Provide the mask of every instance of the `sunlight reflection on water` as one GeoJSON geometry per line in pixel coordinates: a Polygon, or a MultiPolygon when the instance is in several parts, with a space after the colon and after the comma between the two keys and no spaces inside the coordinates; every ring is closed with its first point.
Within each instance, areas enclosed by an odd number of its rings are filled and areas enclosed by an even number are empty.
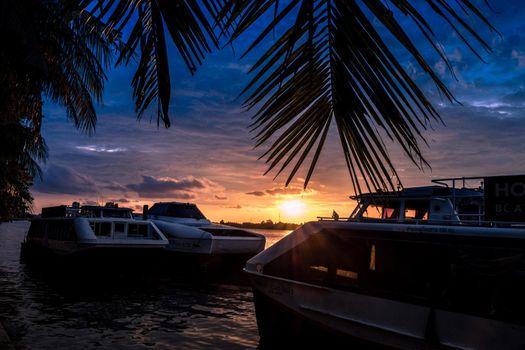
{"type": "MultiPolygon", "coordinates": [[[[20,246],[28,227],[28,222],[0,223],[0,319],[18,349],[96,348],[127,349],[165,349],[177,347],[183,349],[225,349],[256,348],[259,340],[256,324],[251,289],[244,281],[206,281],[197,276],[190,281],[169,277],[149,279],[114,276],[108,279],[52,278],[44,277],[30,270],[20,260],[20,246]]],[[[267,248],[290,231],[275,231],[261,230],[267,237],[267,248]]]]}

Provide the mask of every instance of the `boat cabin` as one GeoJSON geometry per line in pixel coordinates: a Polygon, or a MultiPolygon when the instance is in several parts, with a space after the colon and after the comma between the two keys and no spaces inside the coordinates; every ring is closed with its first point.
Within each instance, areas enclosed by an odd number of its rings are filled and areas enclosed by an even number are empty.
{"type": "Polygon", "coordinates": [[[403,189],[398,192],[387,192],[369,193],[351,197],[353,199],[358,201],[358,205],[350,216],[350,220],[360,221],[403,222],[446,224],[478,224],[483,221],[484,205],[484,198],[482,189],[453,188],[438,186],[428,186],[403,189]]]}
{"type": "Polygon", "coordinates": [[[201,220],[207,220],[203,213],[199,209],[195,204],[191,203],[169,202],[160,202],[156,203],[149,209],[148,214],[152,216],[164,216],[176,218],[181,218],[201,220]]]}
{"type": "MultiPolygon", "coordinates": [[[[385,310],[393,310],[398,306],[386,307],[386,301],[410,304],[404,311],[397,311],[389,320],[398,320],[400,314],[408,314],[414,305],[450,311],[442,320],[442,325],[455,324],[448,318],[451,313],[469,315],[464,318],[482,328],[479,320],[483,319],[525,326],[525,221],[525,175],[481,178],[479,187],[466,186],[466,180],[479,178],[461,178],[436,180],[433,186],[409,188],[394,192],[381,192],[364,194],[352,197],[359,203],[348,220],[339,220],[335,217],[305,224],[262,253],[247,262],[246,270],[257,278],[267,278],[273,280],[254,283],[254,289],[273,288],[265,294],[276,298],[288,294],[296,298],[300,291],[310,286],[304,302],[298,303],[300,311],[306,310],[316,317],[324,312],[332,322],[334,315],[343,315],[344,307],[348,307],[348,316],[344,321],[361,319],[358,324],[387,324],[385,310]],[[357,312],[356,294],[372,296],[371,304],[381,300],[376,306],[357,312]],[[345,302],[340,296],[347,292],[353,294],[345,302]],[[312,306],[315,293],[319,293],[319,303],[312,306]],[[369,317],[377,309],[378,317],[372,322],[369,317]],[[325,287],[335,291],[327,293],[325,287]],[[335,302],[328,301],[331,295],[335,302]],[[280,284],[282,280],[290,284],[280,284]],[[446,185],[447,180],[453,184],[446,185]]],[[[425,336],[424,326],[410,331],[420,337],[425,336]]],[[[486,321],[486,330],[496,326],[486,321]]],[[[399,324],[385,329],[404,328],[399,324]]],[[[282,300],[294,300],[287,295],[282,300]]]]}
{"type": "Polygon", "coordinates": [[[113,203],[108,203],[104,206],[95,206],[91,205],[79,206],[77,201],[71,206],[62,205],[53,207],[42,208],[42,212],[41,219],[33,221],[28,234],[28,238],[45,236],[50,239],[75,240],[80,226],[74,226],[75,219],[80,218],[85,218],[88,225],[82,229],[90,228],[98,239],[160,239],[159,235],[149,222],[138,221],[133,219],[132,209],[119,207],[113,203]]]}

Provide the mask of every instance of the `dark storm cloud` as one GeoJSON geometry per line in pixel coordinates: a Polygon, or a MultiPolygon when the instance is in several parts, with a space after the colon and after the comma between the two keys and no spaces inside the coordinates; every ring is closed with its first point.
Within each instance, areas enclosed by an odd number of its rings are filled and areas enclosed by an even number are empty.
{"type": "Polygon", "coordinates": [[[81,174],[74,170],[67,167],[61,166],[56,164],[52,164],[44,170],[43,178],[42,181],[36,180],[33,190],[41,193],[58,194],[71,194],[69,195],[96,193],[97,186],[91,179],[86,176],[81,174]]]}
{"type": "Polygon", "coordinates": [[[126,185],[127,189],[137,192],[141,198],[165,198],[170,197],[182,199],[190,199],[194,198],[194,195],[190,193],[191,191],[207,189],[210,185],[210,181],[195,179],[197,178],[189,177],[180,179],[170,178],[158,178],[151,176],[144,175],[142,178],[142,182],[137,184],[130,184],[126,185]]]}

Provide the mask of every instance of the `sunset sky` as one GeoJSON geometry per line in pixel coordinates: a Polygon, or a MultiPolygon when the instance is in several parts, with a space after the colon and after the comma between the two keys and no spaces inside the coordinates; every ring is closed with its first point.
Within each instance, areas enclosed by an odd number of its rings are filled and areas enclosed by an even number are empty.
{"type": "MultiPolygon", "coordinates": [[[[334,129],[308,188],[303,190],[303,175],[299,175],[288,187],[284,187],[286,176],[263,175],[267,165],[259,157],[265,148],[254,149],[248,128],[251,112],[241,109],[242,98],[236,98],[250,77],[247,73],[258,52],[239,60],[240,52],[262,26],[256,26],[234,45],[235,52],[230,48],[215,51],[207,57],[195,76],[190,75],[173,48],[171,48],[172,96],[170,108],[173,127],[166,129],[145,117],[137,123],[129,85],[135,66],[113,69],[109,74],[103,104],[98,107],[98,122],[95,136],[84,135],[68,122],[62,107],[46,104],[43,133],[49,147],[50,158],[43,166],[44,182],[37,181],[33,188],[34,212],[40,212],[42,206],[55,205],[79,201],[83,203],[115,201],[135,209],[159,201],[196,202],[208,218],[215,221],[259,221],[269,219],[290,222],[303,222],[330,215],[335,209],[342,218],[350,213],[354,205],[347,197],[352,194],[352,187],[334,129]]],[[[452,35],[450,28],[433,19],[437,37],[444,46],[458,76],[455,81],[427,43],[421,48],[462,105],[449,103],[439,96],[435,87],[404,51],[394,50],[406,68],[435,104],[446,125],[435,124],[425,134],[430,147],[423,146],[424,154],[433,168],[420,173],[394,145],[390,151],[405,186],[426,185],[432,178],[525,173],[524,135],[525,131],[525,1],[491,1],[494,13],[482,6],[501,36],[489,32],[478,22],[479,32],[492,43],[493,53],[482,55],[487,62],[483,63],[452,35]]],[[[259,53],[272,42],[271,36],[261,47],[259,53]]],[[[423,42],[421,35],[414,35],[415,42],[423,42]]]]}

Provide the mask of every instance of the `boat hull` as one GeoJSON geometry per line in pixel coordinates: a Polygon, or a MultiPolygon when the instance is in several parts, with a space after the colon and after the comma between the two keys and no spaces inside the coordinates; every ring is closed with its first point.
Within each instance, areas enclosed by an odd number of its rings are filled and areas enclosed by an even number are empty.
{"type": "Polygon", "coordinates": [[[44,268],[57,272],[59,271],[68,272],[73,270],[77,271],[99,273],[111,273],[129,271],[147,270],[150,271],[157,270],[156,266],[160,263],[164,248],[163,246],[121,245],[104,245],[73,243],[61,249],[55,249],[56,247],[45,246],[31,242],[23,242],[21,249],[21,256],[23,260],[29,267],[44,268]]]}
{"type": "Polygon", "coordinates": [[[270,349],[277,344],[301,344],[319,346],[330,344],[331,348],[349,348],[351,344],[358,348],[431,349],[522,349],[525,344],[525,327],[466,314],[452,312],[419,305],[362,294],[343,291],[255,273],[250,273],[251,284],[253,288],[256,313],[261,342],[270,349]]]}
{"type": "MultiPolygon", "coordinates": [[[[249,273],[255,293],[264,297],[299,316],[332,332],[399,349],[439,347],[490,349],[523,349],[525,345],[525,326],[523,294],[525,283],[523,271],[523,230],[419,225],[394,225],[345,222],[315,222],[306,224],[247,262],[245,270],[249,273]]],[[[295,339],[300,336],[294,330],[289,333],[295,339]]]]}
{"type": "Polygon", "coordinates": [[[165,250],[175,253],[187,253],[211,255],[242,255],[250,257],[256,255],[264,249],[265,241],[264,239],[255,238],[233,237],[214,237],[205,239],[197,238],[169,238],[169,243],[165,250]]]}

